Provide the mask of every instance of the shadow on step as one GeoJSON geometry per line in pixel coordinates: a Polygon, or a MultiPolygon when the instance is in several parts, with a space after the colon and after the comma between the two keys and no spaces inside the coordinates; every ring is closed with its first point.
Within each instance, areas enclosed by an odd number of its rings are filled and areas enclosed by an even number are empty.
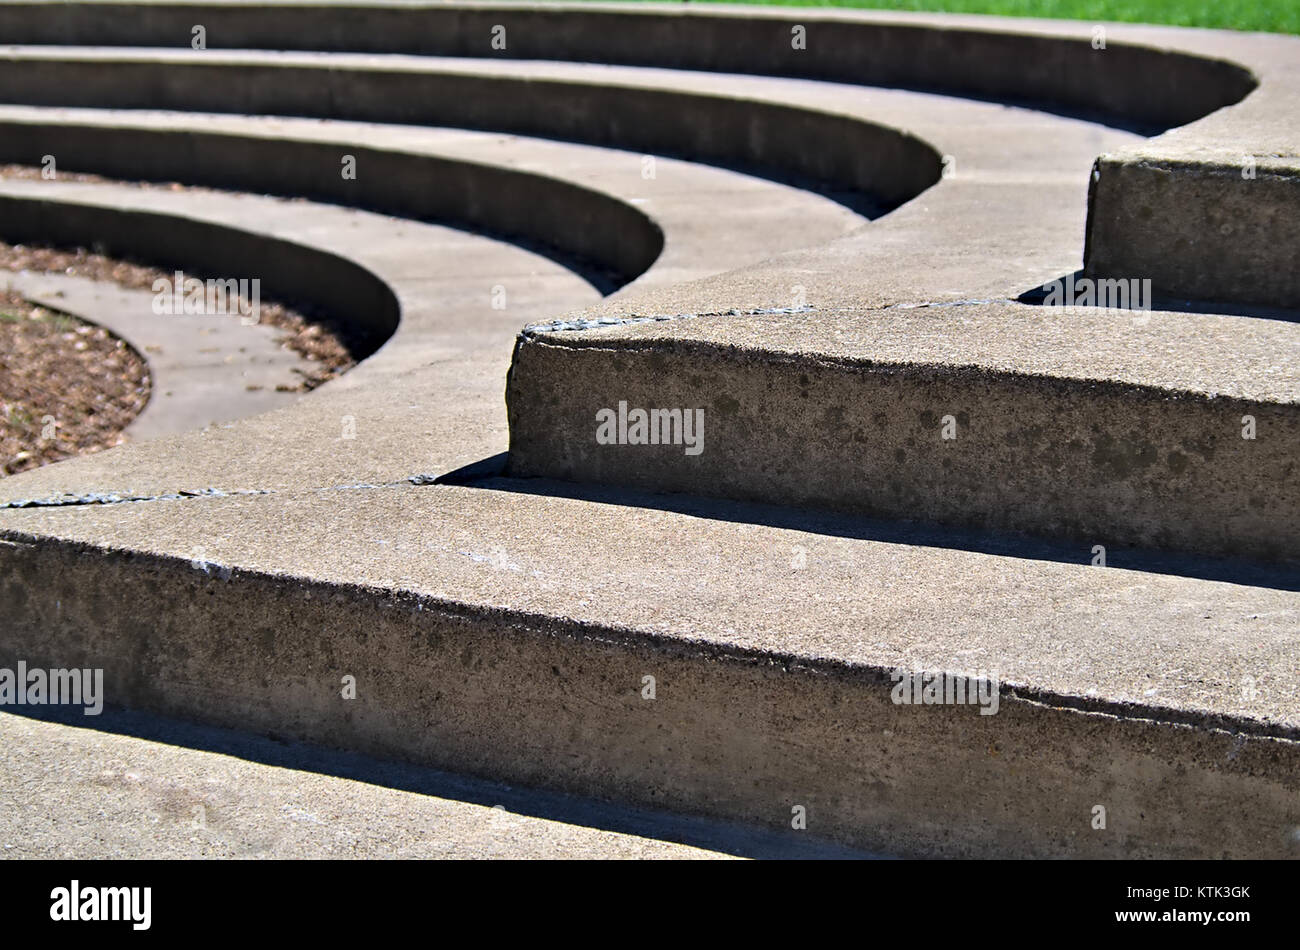
{"type": "Polygon", "coordinates": [[[383,760],[273,736],[265,737],[230,729],[194,724],[137,711],[108,707],[98,716],[87,719],[77,707],[5,707],[5,713],[76,728],[82,728],[228,756],[268,766],[337,777],[402,791],[488,807],[500,806],[514,814],[681,844],[730,855],[762,859],[858,859],[882,857],[814,839],[755,827],[620,805],[571,795],[502,784],[405,763],[383,760]]]}
{"type": "MultiPolygon", "coordinates": [[[[498,491],[567,498],[595,503],[665,511],[700,518],[772,527],[844,538],[959,550],[991,555],[1085,565],[1091,562],[1091,547],[1076,541],[993,533],[955,527],[870,518],[827,511],[803,509],[682,494],[659,493],[606,485],[576,483],[542,478],[504,478],[507,453],[501,453],[440,476],[435,483],[498,491]]],[[[1107,547],[1106,561],[1109,568],[1202,579],[1291,591],[1300,591],[1300,567],[1239,559],[1207,557],[1151,550],[1107,547]]]]}
{"type": "Polygon", "coordinates": [[[1175,297],[1152,290],[1150,280],[1099,277],[1081,269],[1025,291],[1016,298],[1017,302],[1033,306],[1087,307],[1094,309],[1115,309],[1125,311],[1148,311],[1229,316],[1240,316],[1300,323],[1300,310],[1259,305],[1175,297]]]}

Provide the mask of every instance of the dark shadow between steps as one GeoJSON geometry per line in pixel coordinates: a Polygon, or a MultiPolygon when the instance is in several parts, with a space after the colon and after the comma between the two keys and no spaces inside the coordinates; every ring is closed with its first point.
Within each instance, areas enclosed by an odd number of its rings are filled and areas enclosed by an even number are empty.
{"type": "MultiPolygon", "coordinates": [[[[1300,323],[1300,310],[1230,302],[1190,299],[1162,294],[1158,288],[1153,288],[1145,310],[1225,316],[1240,316],[1300,323]]],[[[1050,290],[1044,289],[1054,282],[1062,286],[1062,290],[1072,285],[1079,288],[1080,282],[1088,280],[1095,289],[1102,281],[1117,280],[1123,283],[1129,283],[1131,279],[1097,277],[1079,269],[1044,285],[1026,290],[1015,299],[1020,303],[1035,306],[1046,306],[1050,290]]],[[[1087,306],[1102,310],[1107,307],[1090,304],[1067,304],[1071,306],[1087,306]]],[[[1129,312],[1144,308],[1127,308],[1116,308],[1129,312]]]]}
{"type": "MultiPolygon", "coordinates": [[[[700,165],[739,174],[810,193],[835,203],[869,221],[880,219],[917,197],[938,181],[937,177],[915,193],[890,199],[865,186],[855,187],[841,181],[807,174],[754,160],[732,159],[702,155],[683,148],[659,147],[654,150],[655,157],[700,165]]],[[[572,136],[532,131],[526,137],[562,144],[588,144],[617,151],[636,151],[629,148],[603,143],[588,143],[572,136]]],[[[503,131],[489,125],[481,128],[466,125],[451,127],[490,132],[503,131]]],[[[527,247],[520,238],[513,236],[500,236],[504,240],[527,247]]],[[[614,290],[640,276],[635,274],[621,279],[614,290]]],[[[461,223],[461,227],[473,230],[473,225],[461,223]]]]}
{"type": "MultiPolygon", "coordinates": [[[[1092,551],[1086,544],[1046,538],[976,531],[957,527],[868,518],[856,515],[671,493],[657,493],[615,486],[569,482],[543,478],[506,478],[504,474],[508,453],[499,453],[438,477],[433,483],[489,490],[574,499],[608,505],[654,509],[706,519],[773,527],[843,538],[949,549],[1032,560],[1089,565],[1092,551]]],[[[1145,549],[1108,547],[1106,557],[1108,568],[1185,577],[1300,592],[1300,567],[1256,562],[1245,559],[1204,557],[1145,549]]]]}
{"type": "Polygon", "coordinates": [[[510,813],[617,833],[671,842],[742,857],[762,859],[861,859],[882,857],[810,837],[804,832],[782,833],[763,828],[629,806],[449,773],[421,766],[370,757],[293,740],[192,723],[144,712],[108,706],[99,716],[87,717],[77,708],[53,706],[0,707],[0,713],[224,755],[264,765],[336,777],[392,789],[488,807],[500,806],[510,813]]]}

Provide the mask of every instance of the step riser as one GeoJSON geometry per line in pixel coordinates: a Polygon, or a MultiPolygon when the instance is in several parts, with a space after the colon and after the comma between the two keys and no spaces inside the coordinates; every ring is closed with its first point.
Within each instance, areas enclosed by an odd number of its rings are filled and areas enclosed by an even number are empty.
{"type": "Polygon", "coordinates": [[[1280,857],[1295,853],[1291,832],[1300,822],[1300,799],[1269,775],[1295,774],[1300,765],[1300,742],[1055,708],[1003,693],[997,715],[980,717],[976,707],[894,705],[885,673],[756,662],[742,655],[692,653],[619,632],[527,618],[511,611],[463,608],[454,613],[360,590],[238,573],[224,580],[176,559],[107,554],[68,544],[0,545],[8,630],[0,651],[4,667],[102,667],[108,703],[295,738],[490,778],[788,829],[794,805],[807,809],[807,834],[878,850],[921,855],[1200,857],[1280,857]],[[344,675],[356,676],[357,699],[340,697],[344,675]],[[1091,828],[1096,805],[1106,808],[1107,830],[1091,828]],[[656,699],[641,698],[645,675],[656,678],[656,699]]]}
{"type": "Polygon", "coordinates": [[[1151,163],[1130,159],[1098,160],[1090,195],[1085,272],[1094,278],[1136,274],[1150,276],[1155,292],[1192,298],[1229,300],[1277,307],[1300,308],[1300,269],[1295,266],[1296,249],[1300,247],[1300,182],[1293,176],[1228,164],[1180,165],[1175,169],[1154,167],[1151,163]]]}
{"type": "Polygon", "coordinates": [[[1224,398],[1212,400],[1119,386],[953,369],[858,367],[823,362],[746,359],[705,350],[567,344],[564,332],[541,339],[524,335],[517,346],[508,387],[511,436],[509,473],[837,510],[869,515],[1078,539],[1081,564],[1092,560],[1092,546],[1153,548],[1287,561],[1300,555],[1300,488],[1293,474],[1300,454],[1300,407],[1224,398]],[[704,408],[704,439],[701,453],[688,456],[685,445],[599,444],[597,414],[623,403],[630,409],[704,408]],[[1242,439],[1243,415],[1255,416],[1256,439],[1242,439]]]}

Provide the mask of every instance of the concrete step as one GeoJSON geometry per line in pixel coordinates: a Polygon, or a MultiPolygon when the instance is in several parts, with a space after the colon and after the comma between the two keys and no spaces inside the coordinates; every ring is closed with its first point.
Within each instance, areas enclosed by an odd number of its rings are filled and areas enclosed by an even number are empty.
{"type": "MultiPolygon", "coordinates": [[[[1300,243],[1300,96],[1273,85],[1252,95],[1242,106],[1217,113],[1194,125],[1102,155],[1095,166],[1090,197],[1086,273],[1095,278],[1146,276],[1157,292],[1300,309],[1300,278],[1295,267],[1278,266],[1300,243]]],[[[1291,56],[1289,75],[1292,85],[1300,82],[1300,57],[1291,56]]]]}
{"type": "Polygon", "coordinates": [[[135,714],[108,712],[76,724],[0,715],[0,787],[6,806],[0,810],[0,857],[15,859],[231,858],[236,859],[412,858],[417,859],[717,859],[736,855],[762,857],[859,857],[849,850],[745,828],[531,791],[230,732],[135,714]]]}
{"type": "Polygon", "coordinates": [[[74,47],[8,47],[0,57],[0,76],[9,102],[46,106],[224,112],[466,128],[554,138],[715,163],[853,193],[883,207],[895,207],[935,182],[941,172],[941,156],[917,137],[865,117],[860,89],[802,82],[816,97],[810,103],[785,81],[550,62],[485,63],[480,60],[431,60],[425,57],[256,51],[210,52],[201,56],[169,49],[106,49],[74,47]],[[817,107],[856,100],[856,108],[846,114],[817,107]]]}
{"type": "MultiPolygon", "coordinates": [[[[1007,301],[710,315],[679,314],[647,321],[632,315],[657,311],[611,303],[588,314],[610,324],[559,322],[526,330],[517,343],[509,380],[511,475],[621,484],[649,489],[834,509],[873,516],[1071,538],[1080,550],[1134,546],[1288,561],[1300,561],[1300,377],[1300,335],[1292,321],[1157,311],[1035,307],[1007,301]]],[[[779,268],[766,266],[714,280],[701,298],[726,296],[718,287],[781,290],[779,268]]]]}
{"type": "Polygon", "coordinates": [[[1193,578],[1187,562],[1100,568],[1061,550],[972,542],[848,518],[820,518],[790,510],[613,492],[583,495],[555,482],[491,480],[470,487],[401,485],[6,510],[0,566],[7,619],[0,666],[102,668],[109,703],[432,766],[458,773],[785,830],[802,807],[810,834],[879,853],[960,856],[1295,857],[1300,816],[1300,698],[1295,677],[1300,594],[1269,575],[1193,578]],[[902,674],[982,677],[985,699],[952,705],[896,702],[902,674]],[[355,677],[357,699],[343,699],[344,677],[355,677]]]}

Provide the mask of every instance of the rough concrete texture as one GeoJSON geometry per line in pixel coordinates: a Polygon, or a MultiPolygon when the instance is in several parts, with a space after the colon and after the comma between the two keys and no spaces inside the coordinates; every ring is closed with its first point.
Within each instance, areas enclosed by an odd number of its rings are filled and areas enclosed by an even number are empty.
{"type": "MultiPolygon", "coordinates": [[[[87,170],[125,176],[137,161],[152,175],[292,196],[298,164],[310,197],[354,207],[65,183],[6,182],[0,192],[6,226],[252,271],[367,324],[379,349],[355,371],[279,412],[29,472],[0,486],[9,509],[0,512],[0,596],[10,617],[0,660],[104,666],[111,702],[500,779],[788,830],[792,806],[807,807],[810,833],[886,854],[1295,857],[1299,775],[1295,571],[1207,556],[1206,552],[1293,553],[1287,446],[1295,441],[1294,327],[1284,312],[1051,313],[1013,300],[1080,267],[1093,162],[1156,130],[1266,108],[1288,89],[1295,39],[1113,26],[1106,50],[1092,50],[1090,25],[798,10],[815,46],[791,53],[789,11],[359,5],[294,9],[238,3],[200,10],[234,51],[22,49],[4,55],[6,147],[28,157],[53,140],[87,170]],[[517,437],[546,465],[577,444],[565,400],[632,391],[688,398],[694,359],[741,392],[733,468],[692,492],[773,478],[779,501],[821,501],[780,469],[803,471],[832,497],[856,485],[825,413],[800,416],[803,389],[869,430],[862,387],[878,386],[895,454],[870,455],[890,505],[956,514],[933,456],[904,445],[934,401],[977,401],[996,431],[1036,438],[1085,431],[1110,453],[1068,447],[1043,460],[1022,445],[983,443],[984,466],[963,455],[974,525],[1059,531],[1050,541],[535,479],[496,478],[507,429],[500,388],[519,326],[611,319],[605,329],[525,333],[511,385],[517,437]],[[532,267],[522,249],[484,249],[477,263],[430,264],[432,226],[374,211],[481,226],[551,243],[518,305],[493,312],[484,293],[502,267],[532,267]],[[891,703],[891,670],[972,671],[998,676],[1000,711],[891,703]],[[1219,407],[1260,410],[1260,447],[1277,483],[1226,451],[1219,407]],[[22,105],[289,112],[312,120],[143,116],[22,105]],[[359,147],[386,174],[351,191],[334,181],[341,151],[359,147]],[[491,58],[489,24],[507,16],[514,41],[504,60],[429,61],[425,53],[491,58]],[[630,283],[599,304],[583,255],[630,283]],[[790,185],[813,187],[871,215],[903,203],[870,223],[790,185]],[[433,169],[470,190],[464,200],[419,185],[433,169]],[[781,312],[626,324],[622,318],[762,310],[781,312]],[[1177,557],[1128,548],[1137,541],[1199,551],[1177,557]],[[367,685],[353,702],[339,696],[342,675],[367,685]],[[519,133],[568,137],[586,145],[519,140],[519,133]],[[737,164],[767,181],[692,164],[737,164]],[[1107,544],[1109,568],[1092,567],[1092,544],[1107,544]],[[418,128],[433,123],[497,130],[461,133],[418,128]],[[1052,480],[1072,466],[1080,497],[1052,480]],[[1090,827],[1096,804],[1108,808],[1108,832],[1090,827]],[[622,63],[526,62],[526,55],[622,63]]],[[[0,4],[5,37],[31,42],[186,45],[196,6],[0,4]]],[[[614,473],[636,484],[674,487],[650,456],[614,473]]]]}
{"type": "Polygon", "coordinates": [[[1146,316],[1140,328],[1107,311],[1074,317],[1012,303],[897,311],[687,319],[575,331],[529,332],[517,346],[510,376],[510,475],[551,477],[815,507],[987,529],[1068,537],[1109,547],[1119,544],[1274,559],[1300,559],[1300,406],[1294,386],[1300,339],[1286,323],[1271,340],[1248,320],[1161,313],[1146,316]],[[662,444],[605,444],[598,440],[601,412],[675,407],[678,418],[651,422],[643,440],[662,444]],[[1270,394],[1261,400],[1158,385],[1166,371],[1184,379],[1236,378],[1238,391],[1270,394]],[[691,414],[703,440],[688,448],[681,411],[691,414]],[[921,348],[944,357],[931,363],[912,362],[921,348]],[[1137,348],[1162,338],[1176,342],[1152,353],[1137,348]],[[1074,355],[1079,376],[1057,375],[1074,355]],[[1098,342],[1086,351],[1068,348],[1086,336],[1098,342]],[[1255,426],[1253,439],[1242,438],[1247,416],[1255,426]],[[1247,324],[1245,348],[1234,325],[1247,324]]]}
{"type": "MultiPolygon", "coordinates": [[[[1287,154],[1266,154],[1255,157],[1244,151],[1227,159],[1175,163],[1163,155],[1157,160],[1127,152],[1103,156],[1097,163],[1090,203],[1086,272],[1091,276],[1110,278],[1142,276],[1151,280],[1156,292],[1191,297],[1300,308],[1300,269],[1285,264],[1285,256],[1300,243],[1300,147],[1291,145],[1287,154]]],[[[1290,124],[1300,127],[1300,106],[1296,106],[1290,124]]]]}
{"type": "Polygon", "coordinates": [[[1156,288],[1178,296],[1300,308],[1300,270],[1293,265],[1300,238],[1300,61],[1294,36],[1236,36],[1213,41],[1192,32],[1189,47],[1252,63],[1254,49],[1268,57],[1259,88],[1237,105],[1147,141],[1132,144],[1098,158],[1090,198],[1086,269],[1091,274],[1107,277],[1149,276],[1156,288]]]}

